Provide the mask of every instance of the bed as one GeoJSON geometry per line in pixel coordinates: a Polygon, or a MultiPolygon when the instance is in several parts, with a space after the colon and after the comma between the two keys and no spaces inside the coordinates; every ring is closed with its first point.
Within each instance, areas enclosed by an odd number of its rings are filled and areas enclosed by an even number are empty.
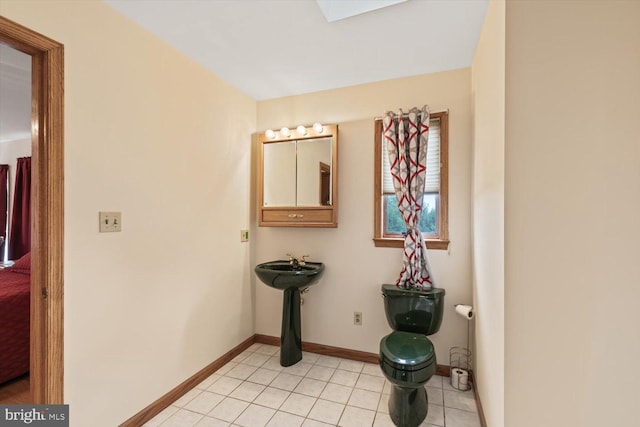
{"type": "Polygon", "coordinates": [[[29,252],[11,266],[0,270],[0,384],[29,372],[29,337],[30,315],[30,254],[29,252]]]}

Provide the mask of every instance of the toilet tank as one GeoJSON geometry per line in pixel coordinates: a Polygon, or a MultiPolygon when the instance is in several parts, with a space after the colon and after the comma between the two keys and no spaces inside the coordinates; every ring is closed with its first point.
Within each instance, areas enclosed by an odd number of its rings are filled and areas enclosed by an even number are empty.
{"type": "Polygon", "coordinates": [[[398,287],[396,285],[384,284],[382,288],[386,316],[389,324],[393,330],[420,333],[426,335],[431,335],[437,333],[442,323],[444,304],[445,289],[435,288],[428,290],[409,290],[398,287]]]}

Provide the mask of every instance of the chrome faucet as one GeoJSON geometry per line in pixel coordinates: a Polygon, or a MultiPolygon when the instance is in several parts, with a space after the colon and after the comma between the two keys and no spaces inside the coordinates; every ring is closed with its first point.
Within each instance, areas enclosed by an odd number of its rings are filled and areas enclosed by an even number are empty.
{"type": "Polygon", "coordinates": [[[296,258],[295,256],[290,253],[285,254],[289,257],[289,264],[293,266],[295,268],[306,265],[306,258],[310,256],[308,255],[303,255],[301,259],[296,258]]]}

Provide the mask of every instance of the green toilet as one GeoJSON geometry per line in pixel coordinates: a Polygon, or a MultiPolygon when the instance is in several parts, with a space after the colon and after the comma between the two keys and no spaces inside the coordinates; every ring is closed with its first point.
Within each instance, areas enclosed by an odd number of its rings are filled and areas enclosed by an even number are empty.
{"type": "Polygon", "coordinates": [[[396,426],[407,427],[419,426],[427,416],[428,408],[428,399],[424,386],[436,371],[436,357],[433,345],[427,336],[437,333],[442,323],[445,291],[439,288],[427,290],[409,290],[385,283],[382,287],[386,317],[390,327],[395,331],[381,339],[379,362],[384,375],[392,384],[391,394],[389,400],[389,415],[396,426]]]}

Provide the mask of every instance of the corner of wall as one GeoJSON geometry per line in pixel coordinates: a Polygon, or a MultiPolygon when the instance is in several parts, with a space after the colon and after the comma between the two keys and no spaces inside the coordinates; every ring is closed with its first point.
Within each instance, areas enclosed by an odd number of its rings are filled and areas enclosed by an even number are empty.
{"type": "Polygon", "coordinates": [[[505,88],[505,1],[498,0],[490,2],[472,68],[473,125],[472,244],[473,297],[477,315],[474,327],[474,370],[479,399],[482,405],[487,425],[498,427],[504,426],[504,214],[505,88]]]}

